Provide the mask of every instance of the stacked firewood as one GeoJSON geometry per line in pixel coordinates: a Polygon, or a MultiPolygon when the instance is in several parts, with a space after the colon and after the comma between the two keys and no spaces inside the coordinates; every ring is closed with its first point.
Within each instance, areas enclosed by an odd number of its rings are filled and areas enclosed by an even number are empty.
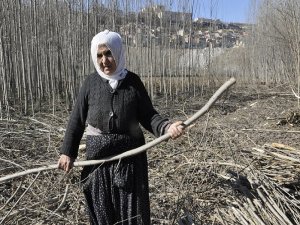
{"type": "Polygon", "coordinates": [[[245,171],[243,176],[222,176],[238,186],[239,191],[244,195],[235,196],[234,201],[228,201],[228,207],[218,209],[217,217],[221,224],[264,225],[264,224],[281,225],[286,224],[290,225],[295,224],[300,224],[300,193],[298,190],[300,185],[299,181],[300,161],[300,151],[292,147],[276,143],[271,144],[266,144],[260,148],[253,148],[252,152],[256,157],[256,161],[253,165],[249,165],[245,171]]]}

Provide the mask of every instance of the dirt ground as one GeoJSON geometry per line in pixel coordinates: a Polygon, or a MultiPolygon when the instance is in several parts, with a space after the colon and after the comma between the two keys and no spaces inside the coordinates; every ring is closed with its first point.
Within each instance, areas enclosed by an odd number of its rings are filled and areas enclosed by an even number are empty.
{"type": "MultiPolygon", "coordinates": [[[[269,87],[265,85],[248,87],[233,87],[212,107],[210,111],[189,128],[183,137],[160,144],[148,151],[151,212],[152,224],[249,224],[242,222],[256,216],[266,224],[285,224],[281,222],[288,220],[294,225],[299,222],[295,212],[299,213],[298,200],[299,176],[300,144],[299,139],[300,113],[297,100],[286,86],[269,87]],[[265,210],[264,214],[257,212],[254,207],[264,203],[260,187],[264,190],[264,196],[269,199],[274,199],[285,216],[280,214],[282,218],[269,216],[272,210],[265,210]],[[245,210],[247,204],[254,206],[252,212],[245,210]]],[[[80,168],[75,168],[67,175],[60,171],[53,170],[27,175],[0,183],[0,224],[88,224],[79,180],[80,168]]],[[[64,109],[56,115],[44,113],[37,113],[34,118],[21,116],[12,109],[9,121],[4,114],[0,122],[0,177],[27,169],[56,163],[65,130],[68,113],[64,109]]],[[[191,97],[182,97],[173,100],[155,99],[155,106],[162,114],[171,118],[184,120],[201,108],[215,91],[211,90],[201,96],[191,97]]],[[[153,140],[153,136],[146,132],[147,141],[153,140]]],[[[84,151],[80,151],[79,160],[84,160],[84,151]]]]}

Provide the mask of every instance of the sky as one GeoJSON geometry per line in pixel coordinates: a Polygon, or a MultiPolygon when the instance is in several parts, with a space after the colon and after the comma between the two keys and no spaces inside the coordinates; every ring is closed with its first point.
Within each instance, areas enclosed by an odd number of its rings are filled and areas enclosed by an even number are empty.
{"type": "Polygon", "coordinates": [[[249,22],[249,12],[251,0],[198,0],[196,4],[198,4],[195,8],[197,9],[194,14],[194,17],[202,17],[206,18],[219,19],[224,22],[238,22],[245,23],[249,22]]]}
{"type": "MultiPolygon", "coordinates": [[[[175,11],[182,11],[189,12],[193,11],[193,19],[199,17],[215,19],[219,19],[223,22],[227,23],[234,22],[247,23],[254,19],[249,17],[250,13],[250,5],[254,2],[258,3],[262,0],[125,0],[118,0],[119,6],[122,9],[128,7],[129,10],[135,11],[139,11],[145,7],[149,7],[149,4],[165,5],[166,10],[175,11]]],[[[109,0],[102,0],[99,2],[109,5],[113,1],[109,0]]]]}

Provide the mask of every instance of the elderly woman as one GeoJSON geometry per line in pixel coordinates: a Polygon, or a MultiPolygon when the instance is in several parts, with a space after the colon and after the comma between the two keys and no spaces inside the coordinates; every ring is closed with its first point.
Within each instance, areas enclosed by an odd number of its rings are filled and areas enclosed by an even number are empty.
{"type": "MultiPolygon", "coordinates": [[[[87,160],[99,159],[124,152],[139,147],[145,143],[145,139],[139,124],[156,136],[169,132],[173,140],[183,133],[182,121],[170,123],[168,119],[162,117],[154,108],[143,84],[137,75],[125,69],[125,56],[121,36],[117,33],[106,30],[99,33],[91,40],[91,56],[95,66],[96,72],[87,76],[81,88],[75,105],[70,117],[58,163],[60,168],[68,172],[72,167],[78,153],[78,147],[85,129],[87,134],[86,145],[86,154],[87,160]]],[[[150,224],[150,209],[149,200],[147,159],[146,152],[123,159],[119,161],[105,163],[101,165],[84,167],[81,178],[83,183],[83,190],[86,201],[91,224],[111,225],[116,224],[146,225],[150,224]]]]}

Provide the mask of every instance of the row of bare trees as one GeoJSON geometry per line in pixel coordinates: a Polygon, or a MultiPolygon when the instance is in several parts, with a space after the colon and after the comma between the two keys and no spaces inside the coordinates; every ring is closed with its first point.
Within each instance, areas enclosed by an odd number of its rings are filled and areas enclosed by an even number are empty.
{"type": "MultiPolygon", "coordinates": [[[[3,112],[9,112],[15,109],[32,115],[36,112],[50,109],[53,113],[64,105],[67,110],[71,108],[81,83],[85,76],[94,70],[90,58],[89,51],[91,38],[100,31],[106,29],[115,30],[123,35],[127,52],[127,68],[139,74],[146,85],[152,97],[159,93],[168,96],[182,96],[178,93],[199,93],[208,81],[221,81],[233,75],[241,82],[261,81],[266,82],[283,82],[288,81],[299,94],[300,84],[300,9],[298,0],[270,1],[260,1],[260,6],[253,0],[255,24],[249,32],[249,37],[244,48],[224,49],[193,49],[190,43],[170,43],[170,36],[180,29],[190,36],[195,32],[192,21],[192,17],[188,19],[184,18],[174,21],[162,17],[158,18],[152,10],[143,11],[143,16],[139,13],[143,7],[155,5],[151,2],[123,0],[124,1],[86,0],[2,0],[0,4],[0,117],[4,117],[3,112]],[[159,36],[160,44],[155,43],[159,36]],[[145,42],[142,36],[148,37],[145,42]],[[131,39],[134,35],[134,45],[131,39]]],[[[203,4],[190,0],[183,1],[175,0],[161,3],[169,10],[184,12],[192,12],[199,11],[203,4]]]]}
{"type": "Polygon", "coordinates": [[[280,1],[274,0],[252,0],[251,8],[249,6],[249,14],[254,24],[251,29],[245,48],[234,49],[230,52],[214,61],[214,66],[215,74],[219,72],[229,71],[238,77],[240,82],[250,83],[254,82],[262,82],[267,84],[284,83],[289,84],[299,97],[300,81],[300,2],[297,0],[284,0],[280,1]]]}
{"type": "Polygon", "coordinates": [[[59,1],[25,1],[17,0],[15,1],[1,1],[1,50],[1,57],[2,97],[1,101],[5,103],[7,107],[21,104],[20,109],[26,113],[30,112],[33,114],[37,109],[41,109],[43,103],[47,103],[52,102],[53,112],[55,109],[56,103],[62,101],[70,102],[73,98],[75,87],[78,85],[82,75],[88,68],[87,60],[83,61],[87,56],[84,46],[87,38],[82,31],[83,23],[87,18],[82,14],[72,9],[72,5],[59,1]]]}
{"type": "MultiPolygon", "coordinates": [[[[170,42],[164,40],[161,46],[155,46],[153,32],[158,27],[162,28],[159,35],[167,37],[176,29],[183,28],[187,32],[192,33],[192,17],[188,20],[178,20],[175,25],[170,21],[156,18],[151,10],[145,11],[143,18],[136,12],[147,6],[151,6],[151,1],[145,5],[140,1],[131,1],[127,0],[121,1],[87,0],[5,0],[0,2],[0,107],[2,117],[2,109],[6,108],[6,113],[16,107],[24,113],[33,115],[38,111],[51,108],[54,114],[61,102],[68,109],[72,106],[81,83],[85,76],[94,70],[90,58],[89,51],[91,38],[101,30],[108,29],[125,33],[124,27],[129,27],[129,31],[136,36],[141,35],[136,31],[142,27],[148,38],[146,43],[137,43],[133,46],[127,46],[127,67],[143,77],[153,97],[158,90],[170,96],[179,91],[197,90],[198,83],[193,81],[192,75],[201,76],[198,69],[192,73],[193,62],[189,62],[187,66],[179,62],[181,56],[188,58],[191,50],[180,46],[170,46],[170,42]]],[[[180,1],[166,1],[166,9],[172,5],[178,6],[177,11],[192,12],[193,1],[185,1],[185,5],[180,1]]]]}
{"type": "Polygon", "coordinates": [[[300,75],[300,2],[296,0],[288,0],[278,1],[272,0],[270,1],[262,1],[261,3],[259,12],[257,16],[257,24],[253,38],[253,42],[255,46],[256,51],[252,53],[253,63],[261,70],[257,70],[257,73],[262,75],[261,79],[265,80],[265,82],[276,82],[281,81],[290,83],[294,88],[298,88],[299,93],[300,75]]]}

